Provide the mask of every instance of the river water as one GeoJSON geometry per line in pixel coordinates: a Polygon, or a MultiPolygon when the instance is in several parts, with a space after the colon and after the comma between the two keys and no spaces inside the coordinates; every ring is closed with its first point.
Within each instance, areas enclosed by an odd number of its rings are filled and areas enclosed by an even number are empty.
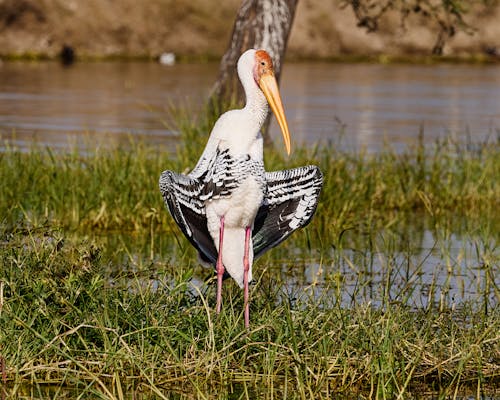
{"type": "MultiPolygon", "coordinates": [[[[347,149],[377,151],[386,143],[400,150],[415,142],[422,128],[426,144],[447,135],[481,141],[496,137],[500,128],[500,65],[411,65],[288,63],[284,68],[281,84],[282,96],[295,144],[331,141],[347,149]]],[[[218,64],[183,64],[164,66],[155,63],[119,62],[78,63],[68,68],[54,62],[33,63],[23,62],[4,62],[0,67],[0,135],[23,149],[35,142],[56,148],[65,148],[76,144],[111,145],[126,141],[133,135],[155,144],[174,145],[178,139],[176,133],[168,129],[167,112],[171,103],[191,108],[194,117],[199,106],[207,96],[217,76],[218,64]]],[[[274,120],[271,127],[271,136],[280,135],[274,120]]]]}

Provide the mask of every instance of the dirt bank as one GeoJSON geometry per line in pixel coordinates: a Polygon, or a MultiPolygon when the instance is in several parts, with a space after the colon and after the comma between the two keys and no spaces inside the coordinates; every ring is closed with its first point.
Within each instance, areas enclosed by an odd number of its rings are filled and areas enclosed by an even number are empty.
{"type": "MultiPolygon", "coordinates": [[[[146,2],[131,0],[0,0],[0,56],[38,56],[55,57],[65,43],[72,46],[79,56],[100,57],[120,56],[135,57],[156,57],[163,52],[173,52],[181,56],[194,57],[221,57],[228,43],[236,11],[241,0],[150,0],[146,2]]],[[[292,58],[332,58],[346,55],[361,56],[385,54],[398,56],[430,54],[437,37],[437,27],[431,21],[420,16],[412,16],[403,28],[398,17],[394,14],[385,16],[378,31],[374,33],[367,33],[365,29],[357,27],[355,16],[350,8],[342,9],[339,5],[340,1],[300,0],[289,43],[288,56],[292,58]]],[[[444,54],[450,56],[467,56],[500,51],[500,4],[486,12],[476,12],[466,16],[467,21],[477,29],[472,36],[459,31],[444,47],[444,54]]]]}

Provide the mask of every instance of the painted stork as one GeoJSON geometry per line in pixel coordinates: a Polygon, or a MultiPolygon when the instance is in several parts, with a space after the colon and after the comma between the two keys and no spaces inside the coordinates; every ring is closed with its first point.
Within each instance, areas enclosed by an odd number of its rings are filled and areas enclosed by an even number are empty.
{"type": "Polygon", "coordinates": [[[240,287],[244,288],[244,314],[245,326],[249,327],[249,283],[252,279],[252,260],[283,241],[295,230],[308,224],[315,212],[322,185],[322,174],[317,166],[307,166],[283,171],[265,172],[263,161],[263,140],[260,130],[268,114],[268,102],[275,115],[282,132],[287,152],[290,155],[290,136],[270,56],[266,51],[251,49],[242,54],[238,62],[237,71],[246,95],[246,104],[244,108],[225,112],[215,123],[206,146],[195,168],[187,175],[164,170],[159,181],[159,187],[170,213],[183,233],[198,251],[201,259],[215,265],[217,277],[217,314],[221,309],[222,280],[227,271],[240,287]]]}

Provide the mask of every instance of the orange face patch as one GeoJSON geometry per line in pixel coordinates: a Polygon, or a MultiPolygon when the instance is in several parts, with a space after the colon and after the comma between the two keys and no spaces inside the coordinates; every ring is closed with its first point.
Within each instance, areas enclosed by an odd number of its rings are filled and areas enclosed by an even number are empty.
{"type": "Polygon", "coordinates": [[[274,73],[272,60],[268,53],[264,50],[257,50],[255,54],[254,78],[256,82],[259,82],[261,76],[267,73],[274,73]]]}

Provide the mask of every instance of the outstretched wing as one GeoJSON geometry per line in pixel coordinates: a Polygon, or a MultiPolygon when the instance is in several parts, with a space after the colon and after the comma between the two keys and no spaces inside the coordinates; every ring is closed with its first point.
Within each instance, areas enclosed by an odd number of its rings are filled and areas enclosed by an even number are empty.
{"type": "Polygon", "coordinates": [[[312,218],[316,209],[323,182],[323,175],[317,166],[306,166],[288,170],[266,173],[267,193],[255,219],[252,238],[255,259],[266,251],[284,241],[293,231],[308,224],[312,218]]]}
{"type": "Polygon", "coordinates": [[[183,233],[198,251],[202,259],[207,262],[215,263],[217,258],[217,251],[207,228],[207,223],[204,204],[201,196],[204,186],[203,182],[194,178],[167,170],[162,173],[159,182],[159,187],[165,202],[173,218],[183,233]]]}
{"type": "Polygon", "coordinates": [[[252,165],[245,156],[237,158],[231,156],[228,149],[222,150],[217,148],[212,152],[205,152],[195,168],[189,175],[179,174],[168,170],[163,172],[159,182],[160,190],[171,214],[183,233],[198,251],[203,261],[215,264],[217,257],[217,251],[212,238],[208,231],[205,210],[206,201],[230,196],[252,165]],[[251,166],[245,169],[247,164],[251,166]]]}

